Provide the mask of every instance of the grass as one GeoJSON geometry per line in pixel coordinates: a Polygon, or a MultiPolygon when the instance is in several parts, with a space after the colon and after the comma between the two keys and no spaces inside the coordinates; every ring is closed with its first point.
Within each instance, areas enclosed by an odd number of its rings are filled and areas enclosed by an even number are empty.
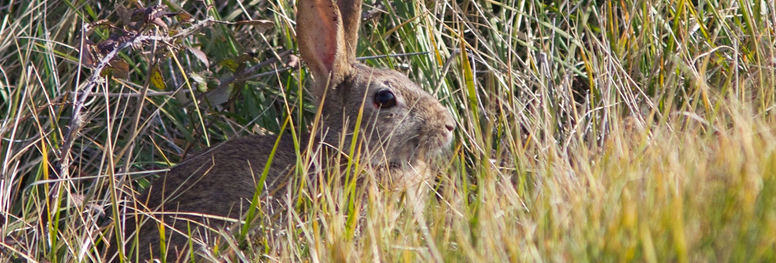
{"type": "MultiPolygon", "coordinates": [[[[370,65],[401,70],[441,100],[455,116],[458,125],[448,157],[440,160],[435,186],[422,217],[404,210],[400,196],[372,189],[350,209],[333,209],[351,198],[335,186],[323,198],[301,198],[288,214],[293,218],[270,235],[250,237],[257,240],[233,254],[231,260],[354,262],[370,261],[521,262],[623,262],[771,262],[776,260],[776,120],[774,116],[776,77],[776,5],[767,1],[665,1],[653,0],[610,2],[572,1],[463,1],[368,1],[363,11],[379,10],[363,21],[358,54],[370,65]]],[[[196,22],[212,18],[219,21],[269,20],[274,24],[261,34],[267,22],[207,24],[167,45],[144,42],[117,53],[123,62],[113,62],[107,70],[110,76],[93,83],[94,65],[78,62],[82,38],[103,45],[117,30],[105,25],[127,28],[131,25],[121,21],[121,8],[139,9],[130,2],[44,1],[0,3],[0,217],[0,262],[101,262],[104,237],[116,233],[110,221],[119,203],[147,187],[155,172],[171,167],[186,155],[230,138],[257,133],[278,133],[288,116],[300,130],[313,121],[315,113],[304,90],[305,72],[289,69],[287,50],[295,54],[294,8],[290,2],[274,0],[164,3],[170,12],[187,11],[196,22]],[[95,26],[93,32],[83,30],[88,22],[95,26]],[[191,103],[193,95],[204,103],[191,103]]],[[[160,19],[174,33],[192,27],[180,15],[160,19]]],[[[225,250],[238,246],[227,232],[225,250]]],[[[145,33],[159,28],[137,20],[145,33]]]]}

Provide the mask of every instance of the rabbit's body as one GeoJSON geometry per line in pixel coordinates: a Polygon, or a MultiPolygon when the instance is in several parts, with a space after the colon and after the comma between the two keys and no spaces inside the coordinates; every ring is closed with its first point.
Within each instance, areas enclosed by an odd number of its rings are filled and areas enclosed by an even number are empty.
{"type": "MultiPolygon", "coordinates": [[[[259,135],[233,139],[208,149],[204,152],[183,161],[153,183],[151,187],[138,201],[146,202],[146,207],[153,212],[155,218],[165,218],[168,247],[168,259],[174,259],[188,243],[188,229],[203,231],[197,225],[204,222],[209,226],[217,228],[226,222],[216,219],[220,217],[238,219],[247,210],[255,193],[268,159],[267,153],[275,146],[276,137],[259,135]],[[172,234],[175,230],[181,232],[172,234]]],[[[275,154],[264,184],[264,189],[276,189],[290,174],[292,166],[297,160],[293,151],[279,151],[275,154]]],[[[147,259],[160,254],[159,248],[160,240],[158,221],[150,220],[142,223],[137,235],[140,259],[147,259]]],[[[284,135],[279,142],[278,149],[293,149],[294,145],[291,135],[284,135]]],[[[136,232],[136,217],[127,217],[124,232],[128,235],[136,232]]],[[[146,210],[142,208],[137,208],[139,214],[146,210]]],[[[124,236],[130,241],[135,237],[124,236]]],[[[150,218],[141,216],[141,220],[150,218]]]]}
{"type": "MultiPolygon", "coordinates": [[[[450,113],[437,100],[399,72],[368,67],[355,61],[355,50],[362,1],[340,1],[335,4],[329,0],[301,0],[298,7],[297,30],[300,52],[316,79],[312,88],[317,104],[321,110],[322,119],[314,134],[301,135],[298,141],[304,158],[312,158],[308,170],[312,178],[329,174],[325,170],[339,167],[327,167],[333,158],[357,158],[378,181],[388,183],[387,189],[402,191],[416,189],[430,177],[425,164],[426,157],[434,155],[451,142],[455,123],[450,113]],[[357,142],[355,151],[359,156],[351,154],[350,142],[357,142]],[[358,134],[357,140],[352,140],[354,134],[358,134]]],[[[204,221],[210,227],[222,225],[220,220],[202,220],[201,214],[232,218],[240,218],[250,205],[271,151],[275,146],[277,136],[249,136],[228,141],[182,162],[153,183],[150,189],[141,199],[149,209],[165,216],[169,260],[177,259],[176,251],[181,251],[189,242],[185,234],[189,228],[186,220],[173,220],[169,214],[179,212],[185,215],[175,217],[204,221]],[[173,230],[169,226],[182,233],[169,235],[173,230]]],[[[292,135],[286,132],[280,139],[263,188],[262,196],[281,201],[288,182],[298,161],[292,135]]],[[[159,236],[158,223],[144,223],[137,232],[140,258],[150,258],[150,251],[159,255],[159,236]]],[[[135,218],[128,215],[125,230],[125,236],[135,232],[135,218]]],[[[191,230],[205,231],[191,223],[191,230]]]]}

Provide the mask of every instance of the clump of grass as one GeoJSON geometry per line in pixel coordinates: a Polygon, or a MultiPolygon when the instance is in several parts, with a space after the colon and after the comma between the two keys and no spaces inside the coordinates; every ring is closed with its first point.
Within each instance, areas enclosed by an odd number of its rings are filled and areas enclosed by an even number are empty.
{"type": "MultiPolygon", "coordinates": [[[[447,2],[367,1],[358,54],[370,65],[401,70],[439,98],[454,114],[458,125],[451,151],[435,164],[438,171],[422,214],[407,209],[405,196],[378,189],[344,189],[336,184],[291,202],[287,222],[262,235],[260,230],[248,244],[237,244],[235,235],[224,232],[224,245],[208,255],[267,261],[593,261],[773,261],[776,241],[776,164],[773,111],[776,81],[773,3],[737,1],[526,2],[509,0],[447,2]]],[[[261,34],[257,24],[215,23],[167,45],[149,42],[118,52],[126,67],[114,65],[113,75],[88,84],[94,71],[79,61],[82,41],[103,42],[118,29],[100,25],[87,35],[82,26],[103,19],[113,26],[124,27],[117,5],[92,1],[80,2],[32,1],[4,3],[0,28],[0,160],[0,236],[0,257],[14,261],[103,261],[105,238],[116,232],[110,221],[117,205],[146,187],[156,172],[168,168],[189,154],[232,137],[256,133],[278,133],[289,116],[298,130],[306,130],[316,111],[306,101],[303,71],[289,70],[285,51],[294,49],[294,7],[287,1],[272,1],[166,4],[169,12],[184,11],[200,22],[210,17],[218,21],[270,20],[275,26],[261,34]],[[79,114],[73,114],[85,86],[95,85],[79,114]],[[75,122],[83,128],[73,133],[75,122]],[[160,75],[163,85],[153,82],[160,75]]],[[[183,18],[167,17],[162,22],[173,28],[183,18]]],[[[156,32],[158,25],[149,25],[144,32],[156,32]]],[[[127,3],[125,11],[141,8],[127,3]]]]}

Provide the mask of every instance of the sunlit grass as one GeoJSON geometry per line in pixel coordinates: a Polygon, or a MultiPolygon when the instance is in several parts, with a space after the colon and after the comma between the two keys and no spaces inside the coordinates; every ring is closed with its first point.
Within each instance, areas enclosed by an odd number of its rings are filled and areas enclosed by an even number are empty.
{"type": "MultiPolygon", "coordinates": [[[[225,255],[233,260],[353,262],[508,262],[541,261],[602,262],[619,261],[674,262],[775,261],[776,254],[776,140],[774,116],[776,75],[773,3],[736,1],[529,2],[509,1],[367,1],[358,52],[368,65],[398,69],[436,96],[454,115],[458,126],[449,152],[434,164],[437,171],[422,214],[411,212],[403,195],[382,190],[374,184],[366,189],[342,189],[353,185],[334,183],[318,189],[300,187],[300,198],[287,201],[295,208],[283,212],[288,219],[279,223],[259,213],[247,233],[250,242],[239,244],[240,230],[223,231],[224,241],[204,256],[214,260],[225,255]]],[[[267,1],[169,4],[170,11],[186,10],[195,20],[271,20],[275,25],[263,34],[253,25],[213,24],[175,44],[179,49],[153,52],[151,45],[123,50],[119,56],[127,62],[128,79],[115,78],[96,85],[83,110],[83,127],[75,136],[67,153],[61,152],[73,123],[74,99],[94,72],[78,64],[82,24],[104,19],[120,27],[119,8],[114,3],[54,1],[0,3],[0,160],[0,237],[0,261],[97,262],[104,260],[105,238],[116,233],[112,223],[117,205],[147,186],[155,172],[168,168],[188,155],[229,138],[251,134],[277,134],[290,116],[296,134],[307,130],[316,113],[302,84],[308,82],[300,70],[289,70],[283,51],[294,50],[295,7],[289,1],[267,1]],[[257,78],[240,79],[217,88],[236,72],[271,59],[279,59],[241,77],[268,72],[257,78]],[[150,82],[157,64],[167,86],[163,90],[150,82]],[[203,76],[209,92],[204,96],[192,74],[203,76]],[[201,50],[210,62],[208,66],[185,46],[201,50]],[[199,104],[190,102],[192,94],[206,100],[199,104]],[[63,167],[64,154],[73,161],[63,167]]],[[[107,39],[112,31],[100,26],[86,38],[96,43],[107,39]]]]}

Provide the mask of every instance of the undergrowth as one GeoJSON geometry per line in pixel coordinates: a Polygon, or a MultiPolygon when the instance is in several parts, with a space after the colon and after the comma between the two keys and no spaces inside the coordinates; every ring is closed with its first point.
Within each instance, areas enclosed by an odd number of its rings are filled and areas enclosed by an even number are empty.
{"type": "MultiPolygon", "coordinates": [[[[360,201],[363,209],[337,210],[330,205],[342,202],[342,189],[333,189],[320,200],[301,200],[288,213],[295,219],[280,227],[281,236],[255,238],[252,244],[234,245],[227,232],[224,245],[237,253],[209,250],[211,259],[268,261],[483,262],[620,262],[624,261],[671,262],[776,261],[776,119],[772,116],[776,98],[776,7],[772,1],[483,1],[366,1],[357,55],[368,65],[401,70],[434,95],[454,114],[457,125],[453,145],[439,162],[422,220],[403,211],[400,198],[372,188],[360,201]]],[[[0,3],[0,160],[0,262],[104,262],[106,238],[116,233],[111,221],[119,204],[146,188],[156,175],[192,154],[230,138],[252,134],[278,134],[288,118],[303,132],[314,119],[316,110],[309,102],[304,66],[295,55],[295,2],[267,0],[246,1],[193,1],[157,3],[35,0],[0,3]]]]}

